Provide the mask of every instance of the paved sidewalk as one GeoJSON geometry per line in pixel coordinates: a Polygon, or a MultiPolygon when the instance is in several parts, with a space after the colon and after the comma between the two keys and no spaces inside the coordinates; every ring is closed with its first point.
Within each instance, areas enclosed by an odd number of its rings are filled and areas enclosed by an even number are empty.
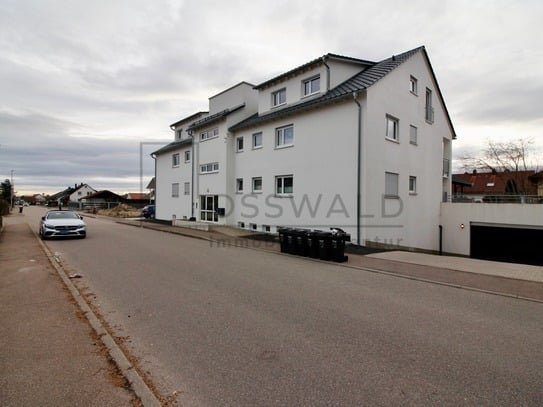
{"type": "Polygon", "coordinates": [[[4,229],[0,235],[0,405],[5,406],[130,406],[139,405],[133,393],[123,387],[126,383],[124,378],[118,374],[114,365],[108,362],[106,350],[73,300],[56,271],[51,265],[34,234],[24,219],[24,215],[13,214],[4,218],[4,229]]]}
{"type": "Polygon", "coordinates": [[[420,253],[400,251],[390,251],[381,253],[371,254],[370,257],[407,263],[444,268],[459,271],[517,279],[543,283],[543,267],[529,265],[488,261],[462,257],[450,256],[439,256],[420,253]]]}

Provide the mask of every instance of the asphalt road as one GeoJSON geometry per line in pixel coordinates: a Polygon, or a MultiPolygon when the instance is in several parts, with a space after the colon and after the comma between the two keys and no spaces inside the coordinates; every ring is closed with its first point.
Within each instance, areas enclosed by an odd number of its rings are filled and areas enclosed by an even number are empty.
{"type": "MultiPolygon", "coordinates": [[[[181,406],[297,406],[370,405],[543,406],[543,304],[392,277],[300,258],[235,247],[211,247],[209,242],[114,223],[110,220],[86,218],[89,230],[87,239],[47,241],[47,245],[62,258],[69,270],[84,275],[76,283],[89,293],[118,336],[126,337],[129,349],[165,396],[175,393],[181,406]]],[[[37,222],[39,208],[24,208],[30,221],[37,222]]]]}

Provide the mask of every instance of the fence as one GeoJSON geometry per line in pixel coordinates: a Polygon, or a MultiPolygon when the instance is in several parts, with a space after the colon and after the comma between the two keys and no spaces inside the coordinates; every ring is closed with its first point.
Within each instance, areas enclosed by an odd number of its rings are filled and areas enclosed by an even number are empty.
{"type": "Polygon", "coordinates": [[[543,196],[533,195],[495,195],[473,196],[466,195],[460,194],[456,194],[451,196],[449,202],[460,203],[505,203],[509,204],[513,203],[522,204],[543,204],[543,196]]]}

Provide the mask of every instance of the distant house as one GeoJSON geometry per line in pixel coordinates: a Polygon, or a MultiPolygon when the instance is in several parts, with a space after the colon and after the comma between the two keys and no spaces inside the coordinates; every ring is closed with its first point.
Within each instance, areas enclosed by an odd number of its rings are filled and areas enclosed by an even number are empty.
{"type": "Polygon", "coordinates": [[[80,199],[90,195],[98,192],[87,184],[82,183],[80,184],[75,184],[74,187],[69,187],[66,189],[55,194],[51,195],[49,199],[56,204],[60,203],[63,205],[69,205],[74,206],[79,205],[80,199]]]}
{"type": "Polygon", "coordinates": [[[93,207],[95,206],[99,208],[110,208],[118,205],[125,202],[127,200],[123,197],[112,192],[107,190],[103,190],[87,196],[81,198],[80,203],[80,207],[85,208],[93,207]]]}
{"type": "Polygon", "coordinates": [[[135,207],[140,208],[150,203],[151,202],[149,193],[128,193],[123,196],[124,200],[125,198],[125,203],[131,206],[135,207]]]}
{"type": "Polygon", "coordinates": [[[521,199],[520,196],[533,196],[537,195],[537,185],[531,179],[535,176],[535,171],[500,172],[479,172],[475,170],[471,173],[457,174],[453,174],[453,199],[458,201],[467,200],[478,202],[513,202],[514,199],[521,199]]]}
{"type": "Polygon", "coordinates": [[[529,176],[530,181],[535,185],[537,192],[538,197],[543,197],[543,171],[541,171],[529,176]]]}
{"type": "Polygon", "coordinates": [[[39,205],[44,205],[46,202],[47,201],[45,196],[42,194],[34,194],[30,199],[32,204],[39,205]]]}
{"type": "Polygon", "coordinates": [[[156,179],[157,178],[153,177],[148,184],[146,188],[147,189],[149,190],[150,202],[154,202],[155,200],[155,193],[156,183],[156,179]]]}

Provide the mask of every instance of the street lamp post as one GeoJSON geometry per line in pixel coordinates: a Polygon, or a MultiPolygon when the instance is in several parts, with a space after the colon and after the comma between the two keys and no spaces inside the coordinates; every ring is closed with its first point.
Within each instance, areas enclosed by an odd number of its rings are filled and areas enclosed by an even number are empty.
{"type": "Polygon", "coordinates": [[[13,176],[14,170],[11,170],[11,180],[10,197],[10,204],[12,210],[13,208],[13,197],[14,191],[13,176]]]}

